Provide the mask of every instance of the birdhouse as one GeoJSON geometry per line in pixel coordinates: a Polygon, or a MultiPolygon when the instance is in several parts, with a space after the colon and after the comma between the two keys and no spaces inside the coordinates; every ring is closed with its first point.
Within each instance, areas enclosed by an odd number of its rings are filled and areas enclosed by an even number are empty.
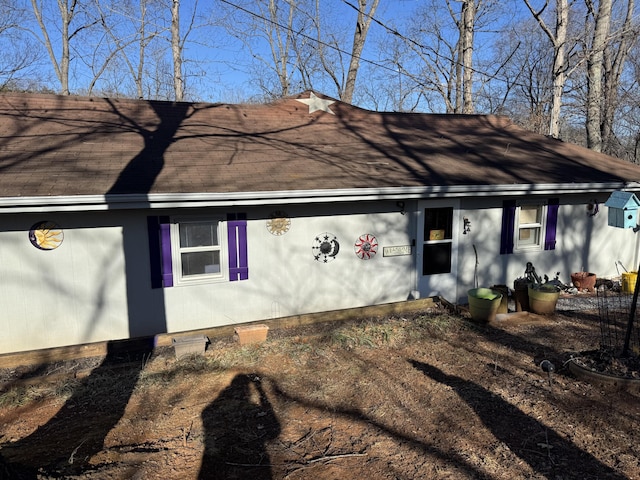
{"type": "Polygon", "coordinates": [[[640,201],[633,192],[614,191],[605,203],[608,208],[608,225],[620,228],[636,228],[638,225],[637,219],[638,219],[637,213],[640,206],[640,201]]]}

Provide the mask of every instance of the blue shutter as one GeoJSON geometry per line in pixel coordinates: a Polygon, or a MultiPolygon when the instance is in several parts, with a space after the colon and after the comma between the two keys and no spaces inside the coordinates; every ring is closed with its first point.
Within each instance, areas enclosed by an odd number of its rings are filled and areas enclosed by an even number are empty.
{"type": "Polygon", "coordinates": [[[247,280],[249,272],[248,265],[247,236],[247,222],[244,214],[229,214],[227,222],[227,231],[229,255],[229,277],[230,281],[247,280]]]}
{"type": "Polygon", "coordinates": [[[503,211],[501,235],[500,254],[512,254],[514,249],[515,222],[516,208],[516,200],[505,200],[503,203],[503,211]]]}
{"type": "Polygon", "coordinates": [[[172,260],[170,230],[170,220],[168,216],[148,216],[147,220],[150,260],[151,284],[152,288],[172,287],[173,283],[172,260]]]}
{"type": "Polygon", "coordinates": [[[558,197],[553,199],[549,199],[547,210],[546,226],[545,237],[544,250],[554,250],[556,245],[556,239],[557,221],[559,206],[559,201],[558,197]]]}

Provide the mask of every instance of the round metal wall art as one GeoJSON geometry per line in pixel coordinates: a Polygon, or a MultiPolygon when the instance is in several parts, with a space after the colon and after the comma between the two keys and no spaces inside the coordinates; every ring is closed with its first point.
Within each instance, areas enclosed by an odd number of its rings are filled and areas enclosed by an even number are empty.
{"type": "Polygon", "coordinates": [[[331,233],[326,232],[315,236],[312,247],[312,252],[315,260],[322,263],[328,263],[334,260],[339,252],[340,246],[337,237],[331,233]]]}
{"type": "Polygon", "coordinates": [[[50,221],[41,221],[32,226],[29,232],[29,239],[33,246],[41,250],[53,250],[59,247],[64,238],[63,230],[55,223],[50,221]]]}
{"type": "Polygon", "coordinates": [[[376,237],[370,234],[362,234],[357,240],[354,245],[354,250],[356,255],[361,259],[366,260],[370,259],[376,255],[378,247],[378,243],[376,237]]]}
{"type": "Polygon", "coordinates": [[[286,213],[282,211],[276,211],[270,214],[270,218],[266,222],[266,226],[269,232],[274,235],[279,236],[284,234],[288,232],[291,225],[291,221],[288,217],[286,213]]]}

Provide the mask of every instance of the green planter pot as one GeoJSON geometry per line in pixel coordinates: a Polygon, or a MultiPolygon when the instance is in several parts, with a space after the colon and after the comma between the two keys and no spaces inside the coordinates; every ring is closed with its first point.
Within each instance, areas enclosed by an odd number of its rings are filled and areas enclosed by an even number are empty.
{"type": "Polygon", "coordinates": [[[488,288],[476,288],[468,291],[469,311],[474,321],[485,323],[495,320],[496,315],[501,304],[502,298],[502,294],[498,291],[488,288]]]}
{"type": "Polygon", "coordinates": [[[557,301],[561,292],[556,286],[549,286],[545,287],[544,285],[538,289],[529,287],[528,292],[529,304],[531,312],[543,315],[551,314],[555,312],[557,301]]]}

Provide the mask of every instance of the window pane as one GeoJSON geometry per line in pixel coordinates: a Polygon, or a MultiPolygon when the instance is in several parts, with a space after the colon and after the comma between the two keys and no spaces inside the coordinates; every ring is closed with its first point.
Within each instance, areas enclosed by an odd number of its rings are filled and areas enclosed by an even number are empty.
{"type": "Polygon", "coordinates": [[[538,245],[540,237],[540,228],[520,228],[519,231],[519,239],[518,243],[520,246],[525,245],[538,245]]]}
{"type": "Polygon", "coordinates": [[[423,275],[447,273],[451,273],[451,245],[450,241],[445,243],[424,244],[423,251],[423,275]]]}
{"type": "Polygon", "coordinates": [[[183,276],[210,274],[220,273],[220,251],[208,251],[204,252],[181,253],[182,273],[183,276]]]}
{"type": "Polygon", "coordinates": [[[541,214],[542,208],[539,206],[522,206],[520,209],[519,223],[522,225],[525,224],[535,224],[541,222],[541,214]]]}
{"type": "Polygon", "coordinates": [[[453,210],[452,206],[443,208],[431,208],[425,209],[424,240],[435,240],[452,239],[453,210]]]}
{"type": "Polygon", "coordinates": [[[182,223],[179,225],[180,233],[180,247],[185,248],[192,247],[209,246],[218,245],[217,226],[217,222],[212,223],[208,222],[203,222],[201,223],[182,223]]]}

